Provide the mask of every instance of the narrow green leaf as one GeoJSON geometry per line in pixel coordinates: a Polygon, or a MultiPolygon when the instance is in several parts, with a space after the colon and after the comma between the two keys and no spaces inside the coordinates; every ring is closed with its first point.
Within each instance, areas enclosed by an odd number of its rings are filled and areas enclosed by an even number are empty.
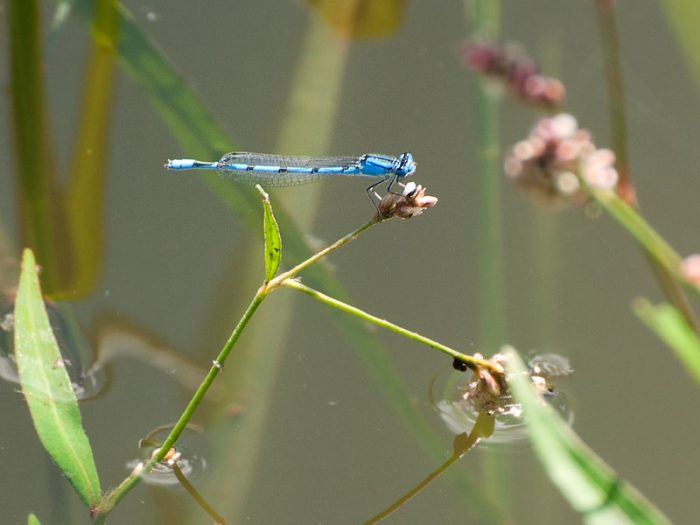
{"type": "Polygon", "coordinates": [[[66,197],[66,208],[71,243],[72,279],[62,291],[61,298],[75,298],[84,296],[93,290],[101,274],[103,251],[103,217],[105,202],[105,170],[110,121],[115,89],[115,48],[108,43],[114,41],[118,28],[118,17],[117,2],[99,0],[95,5],[94,29],[101,37],[91,40],[82,87],[80,114],[78,118],[66,197]]]}
{"type": "Polygon", "coordinates": [[[508,349],[509,383],[514,397],[522,406],[527,430],[532,444],[550,479],[587,524],[666,524],[670,521],[632,486],[625,481],[577,436],[574,432],[543,400],[530,383],[524,364],[514,349],[508,349]]]}
{"type": "Polygon", "coordinates": [[[700,20],[700,3],[693,0],[665,0],[659,3],[665,13],[671,29],[677,40],[681,49],[685,56],[688,68],[695,79],[696,84],[696,88],[700,88],[700,32],[698,32],[698,20],[700,20]]]}
{"type": "Polygon", "coordinates": [[[90,444],[82,426],[78,403],[48,319],[40,289],[34,256],[31,250],[24,249],[19,289],[15,307],[15,352],[22,390],[27,402],[36,431],[45,449],[70,481],[83,501],[88,505],[96,504],[100,497],[100,486],[90,444]]]}
{"type": "Polygon", "coordinates": [[[28,517],[27,524],[30,525],[41,525],[40,521],[39,520],[34,513],[30,513],[28,517]]]}
{"type": "Polygon", "coordinates": [[[645,299],[637,299],[633,305],[633,309],[637,316],[663,341],[673,350],[688,372],[700,384],[700,339],[678,310],[669,304],[665,303],[654,306],[645,299]]]}
{"type": "Polygon", "coordinates": [[[44,79],[41,37],[41,7],[36,0],[13,0],[7,3],[8,42],[10,74],[9,87],[12,139],[8,142],[13,149],[14,169],[21,213],[19,225],[23,242],[34,249],[38,260],[44,267],[45,293],[50,294],[60,289],[68,274],[68,269],[65,264],[67,247],[65,217],[61,210],[60,187],[55,168],[53,148],[51,144],[44,79]]]}
{"type": "Polygon", "coordinates": [[[275,218],[269,198],[269,196],[260,185],[256,185],[256,189],[258,190],[262,197],[264,209],[264,231],[265,259],[265,282],[270,281],[276,274],[279,267],[281,256],[281,238],[277,222],[275,218]]]}

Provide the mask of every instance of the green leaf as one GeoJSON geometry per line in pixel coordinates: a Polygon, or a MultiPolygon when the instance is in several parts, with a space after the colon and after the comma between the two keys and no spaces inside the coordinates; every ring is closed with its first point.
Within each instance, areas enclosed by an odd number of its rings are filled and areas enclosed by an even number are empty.
{"type": "MultiPolygon", "coordinates": [[[[65,202],[65,208],[69,221],[71,246],[72,278],[61,291],[60,297],[74,299],[92,292],[101,274],[104,242],[103,221],[104,223],[106,166],[111,111],[114,101],[116,68],[115,63],[116,52],[113,46],[104,43],[113,41],[118,31],[118,14],[116,2],[97,1],[94,22],[95,31],[103,37],[91,41],[84,76],[81,82],[82,89],[80,113],[78,117],[65,202]]],[[[57,7],[57,16],[62,7],[60,3],[57,7]]]]}
{"type": "Polygon", "coordinates": [[[620,478],[618,474],[590,449],[542,398],[530,383],[524,364],[514,349],[507,349],[508,361],[509,383],[514,397],[522,406],[527,430],[532,444],[550,479],[587,524],[665,524],[671,522],[630,484],[620,478]]]}
{"type": "Polygon", "coordinates": [[[39,520],[34,513],[30,513],[28,517],[27,524],[28,525],[41,525],[40,521],[39,520]]]}
{"type": "Polygon", "coordinates": [[[100,486],[90,444],[82,426],[77,400],[51,328],[40,289],[34,256],[31,250],[25,249],[22,262],[22,270],[15,308],[15,352],[22,390],[27,402],[36,431],[45,449],[70,481],[86,505],[94,505],[100,498],[100,486]]]}
{"type": "Polygon", "coordinates": [[[65,236],[65,217],[61,209],[60,186],[56,174],[49,122],[46,110],[47,100],[44,78],[41,38],[41,7],[38,2],[15,0],[7,3],[8,43],[10,68],[9,87],[12,138],[10,142],[15,160],[13,167],[21,210],[20,219],[21,238],[25,240],[26,245],[34,249],[38,259],[44,266],[45,291],[50,294],[60,289],[67,276],[65,269],[56,263],[65,259],[68,245],[60,240],[65,236]]]}
{"type": "Polygon", "coordinates": [[[655,306],[643,299],[637,299],[633,305],[633,309],[637,316],[663,341],[673,350],[688,372],[700,384],[700,339],[678,310],[671,305],[666,303],[655,306]]]}
{"type": "Polygon", "coordinates": [[[256,185],[256,189],[260,192],[263,200],[264,212],[264,234],[265,256],[265,281],[268,282],[274,277],[279,267],[281,256],[281,238],[277,222],[274,215],[268,195],[260,185],[256,185]]]}
{"type": "MultiPolygon", "coordinates": [[[[144,92],[161,118],[181,144],[184,151],[191,157],[216,158],[222,154],[236,149],[224,129],[188,86],[185,80],[163,53],[143,32],[123,5],[119,4],[119,32],[116,41],[111,44],[116,47],[123,70],[144,92]]],[[[434,458],[441,458],[443,443],[425,419],[415,419],[415,408],[410,401],[411,395],[391,358],[382,349],[376,338],[370,334],[365,323],[355,318],[333,312],[333,318],[346,338],[351,341],[363,363],[382,387],[392,407],[400,416],[405,425],[425,443],[429,443],[434,458]]],[[[244,225],[252,231],[260,226],[255,191],[246,185],[233,184],[216,174],[203,174],[202,179],[222,200],[244,225]]],[[[285,232],[285,257],[291,260],[303,260],[314,254],[307,237],[282,209],[277,208],[275,217],[285,232]]],[[[348,292],[336,277],[323,265],[316,265],[307,269],[303,281],[334,297],[345,300],[349,298],[348,292]]],[[[90,0],[76,0],[71,4],[75,17],[89,24],[93,20],[94,2],[90,0]]],[[[476,495],[473,485],[463,476],[460,481],[462,492],[476,495]]],[[[499,513],[500,507],[490,505],[489,510],[490,514],[499,513]]],[[[481,500],[483,507],[490,504],[481,500]]]]}
{"type": "Polygon", "coordinates": [[[700,3],[693,0],[665,0],[659,4],[665,12],[671,29],[677,40],[685,56],[689,70],[693,75],[695,79],[697,88],[700,88],[700,32],[698,32],[698,20],[700,20],[700,3]]]}

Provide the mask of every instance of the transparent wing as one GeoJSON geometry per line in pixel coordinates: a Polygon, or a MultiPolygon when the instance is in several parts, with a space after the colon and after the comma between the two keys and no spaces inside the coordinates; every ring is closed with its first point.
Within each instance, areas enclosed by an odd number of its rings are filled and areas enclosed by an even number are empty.
{"type": "Polygon", "coordinates": [[[263,154],[247,152],[234,152],[224,155],[219,162],[223,166],[220,171],[221,175],[233,181],[251,184],[259,184],[269,187],[283,187],[311,183],[331,174],[307,173],[297,173],[272,169],[277,168],[284,170],[290,168],[331,168],[338,167],[342,168],[357,167],[361,158],[348,156],[318,157],[263,154]],[[259,169],[262,167],[271,169],[268,171],[259,169]]]}
{"type": "Polygon", "coordinates": [[[283,168],[297,167],[310,168],[347,167],[358,166],[360,163],[360,158],[351,156],[340,156],[318,157],[263,154],[247,152],[233,152],[225,155],[220,159],[220,163],[229,165],[234,164],[270,166],[277,166],[283,168]]]}

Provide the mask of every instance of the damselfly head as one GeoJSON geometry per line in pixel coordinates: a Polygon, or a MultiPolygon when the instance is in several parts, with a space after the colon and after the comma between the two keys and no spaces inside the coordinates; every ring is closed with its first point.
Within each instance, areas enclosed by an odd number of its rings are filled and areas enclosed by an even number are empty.
{"type": "Polygon", "coordinates": [[[396,169],[396,174],[400,177],[411,176],[416,169],[416,164],[411,153],[406,152],[399,155],[398,160],[398,165],[396,169]]]}

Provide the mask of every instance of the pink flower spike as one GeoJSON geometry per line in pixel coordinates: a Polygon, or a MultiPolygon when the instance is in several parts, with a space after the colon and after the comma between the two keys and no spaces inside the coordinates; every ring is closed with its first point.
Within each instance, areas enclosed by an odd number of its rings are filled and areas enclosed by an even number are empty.
{"type": "Polygon", "coordinates": [[[680,272],[684,279],[697,286],[700,285],[700,254],[694,254],[685,258],[682,262],[680,272]]]}

